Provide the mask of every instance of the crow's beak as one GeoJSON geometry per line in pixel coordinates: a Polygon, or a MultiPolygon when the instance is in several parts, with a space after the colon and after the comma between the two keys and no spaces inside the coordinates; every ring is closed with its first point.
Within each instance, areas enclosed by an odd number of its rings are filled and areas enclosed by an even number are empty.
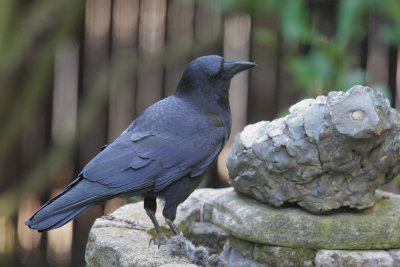
{"type": "Polygon", "coordinates": [[[243,61],[236,61],[226,60],[225,59],[223,68],[225,72],[226,72],[228,76],[232,77],[236,74],[243,71],[251,68],[257,66],[255,63],[243,61]]]}

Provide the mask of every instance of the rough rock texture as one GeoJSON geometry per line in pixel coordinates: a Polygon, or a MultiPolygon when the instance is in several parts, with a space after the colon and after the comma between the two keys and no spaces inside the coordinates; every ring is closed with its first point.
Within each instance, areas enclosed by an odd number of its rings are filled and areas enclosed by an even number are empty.
{"type": "MultiPolygon", "coordinates": [[[[197,231],[195,228],[197,227],[198,223],[211,223],[211,219],[215,201],[221,196],[227,193],[232,191],[232,188],[226,188],[222,189],[198,189],[194,191],[186,201],[179,206],[178,205],[177,216],[174,222],[177,226],[180,231],[184,233],[184,235],[190,235],[197,231]]],[[[218,240],[223,239],[226,234],[222,232],[220,237],[216,237],[218,240]]],[[[215,232],[213,228],[210,234],[215,236],[215,232]]],[[[202,246],[207,246],[207,243],[201,243],[202,246]]],[[[166,223],[162,224],[166,227],[168,227],[166,223]]],[[[222,251],[222,246],[218,249],[222,251]]],[[[160,222],[165,220],[161,219],[160,222]]]]}
{"type": "MultiPolygon", "coordinates": [[[[218,252],[222,251],[221,256],[229,266],[310,266],[317,262],[321,266],[376,266],[374,265],[345,265],[344,262],[357,257],[357,262],[369,263],[373,262],[380,266],[400,266],[395,259],[400,257],[398,250],[352,251],[342,251],[339,257],[327,250],[318,249],[359,249],[400,248],[400,196],[380,191],[375,194],[377,204],[372,208],[362,211],[348,211],[342,214],[336,213],[317,216],[295,208],[286,208],[276,209],[236,192],[231,188],[225,189],[198,189],[178,209],[177,225],[186,237],[194,238],[195,245],[210,246],[210,240],[221,240],[226,238],[226,233],[215,227],[215,222],[229,232],[229,237],[222,250],[222,242],[214,242],[219,245],[213,250],[218,252]],[[392,265],[383,265],[382,255],[392,256],[392,265]],[[378,257],[380,261],[372,261],[378,257]]],[[[88,266],[194,266],[190,261],[203,266],[222,266],[226,264],[215,254],[210,256],[204,247],[196,247],[186,240],[180,237],[171,238],[167,246],[163,246],[159,249],[155,246],[147,246],[154,229],[141,203],[124,205],[110,215],[96,220],[89,235],[85,258],[88,266]]],[[[161,205],[156,215],[162,223],[161,205]]],[[[162,227],[167,236],[170,232],[163,222],[162,227]]]]}
{"type": "Polygon", "coordinates": [[[295,248],[271,246],[250,242],[230,236],[229,241],[225,244],[224,249],[221,254],[221,257],[225,259],[229,262],[229,266],[295,266],[313,266],[313,262],[317,251],[312,249],[302,248],[295,248]]]}
{"type": "Polygon", "coordinates": [[[183,256],[171,256],[165,252],[161,252],[156,246],[149,247],[149,240],[151,236],[145,232],[138,230],[130,229],[126,227],[96,227],[91,230],[86,249],[85,258],[87,266],[157,266],[164,266],[167,264],[181,264],[181,266],[197,266],[192,264],[191,265],[187,258],[183,256]]]}
{"type": "Polygon", "coordinates": [[[399,249],[395,250],[391,250],[383,251],[385,250],[365,251],[356,251],[334,250],[320,250],[317,254],[315,259],[315,263],[316,267],[339,267],[343,266],[362,267],[389,267],[400,266],[400,250],[399,249]]]}
{"type": "Polygon", "coordinates": [[[224,245],[228,237],[227,233],[221,229],[208,222],[200,222],[198,223],[194,223],[188,232],[186,237],[193,242],[194,245],[199,246],[205,246],[210,253],[219,253],[221,249],[224,245]]]}
{"type": "MultiPolygon", "coordinates": [[[[162,246],[159,250],[156,245],[149,246],[150,237],[155,236],[155,229],[143,208],[143,202],[125,205],[121,207],[112,213],[96,220],[89,234],[89,239],[86,247],[85,258],[87,266],[164,266],[197,266],[189,263],[191,262],[205,266],[224,266],[224,262],[218,256],[209,254],[221,251],[227,235],[223,230],[210,226],[212,207],[214,199],[227,190],[201,189],[194,192],[187,201],[179,206],[175,222],[179,230],[183,232],[185,236],[193,236],[199,232],[204,239],[198,238],[194,240],[197,245],[210,246],[212,237],[220,241],[215,243],[209,251],[202,247],[197,247],[182,238],[171,238],[167,246],[162,246]],[[198,227],[205,223],[209,227],[202,227],[200,232],[198,227]]],[[[156,216],[164,233],[168,236],[173,235],[162,215],[162,204],[160,202],[156,216]]]]}
{"type": "Polygon", "coordinates": [[[296,248],[321,249],[383,249],[400,248],[400,199],[390,197],[381,199],[377,198],[374,207],[360,211],[355,210],[336,212],[324,215],[315,215],[298,208],[274,208],[259,202],[247,196],[233,190],[220,195],[214,202],[214,208],[212,214],[212,223],[222,228],[232,236],[244,240],[266,245],[296,248]]]}
{"type": "MultiPolygon", "coordinates": [[[[159,250],[156,245],[149,246],[149,241],[152,236],[149,233],[153,227],[146,214],[143,210],[143,203],[136,203],[123,206],[114,212],[110,216],[97,219],[91,229],[86,247],[85,258],[87,266],[160,266],[167,264],[184,264],[181,266],[197,266],[190,264],[189,259],[183,256],[171,256],[165,251],[159,250]]],[[[162,215],[158,211],[157,218],[161,223],[162,215]]]]}
{"type": "Polygon", "coordinates": [[[280,207],[285,203],[296,203],[308,211],[315,213],[320,213],[346,206],[359,209],[367,208],[374,205],[374,191],[380,186],[392,180],[399,171],[400,165],[399,159],[400,143],[399,127],[400,115],[390,107],[389,102],[381,93],[369,87],[355,86],[347,92],[332,92],[326,97],[321,95],[315,99],[306,99],[289,108],[290,114],[285,117],[270,122],[264,121],[248,126],[236,137],[232,152],[228,158],[227,164],[232,185],[239,191],[276,207],[280,207]]]}
{"type": "Polygon", "coordinates": [[[181,235],[177,235],[172,237],[168,240],[166,245],[160,247],[160,252],[166,254],[172,257],[176,256],[181,257],[186,257],[192,263],[196,264],[197,266],[212,267],[226,267],[227,264],[226,261],[216,254],[210,255],[207,249],[201,246],[198,247],[194,246],[192,242],[181,235]]]}

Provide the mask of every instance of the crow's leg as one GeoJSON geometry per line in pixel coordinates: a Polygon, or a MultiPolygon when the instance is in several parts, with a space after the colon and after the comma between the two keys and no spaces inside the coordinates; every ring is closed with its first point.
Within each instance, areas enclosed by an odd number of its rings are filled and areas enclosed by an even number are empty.
{"type": "Polygon", "coordinates": [[[151,238],[149,242],[150,246],[152,242],[159,247],[164,244],[166,244],[167,239],[163,233],[155,216],[156,208],[157,208],[156,197],[145,197],[144,200],[144,207],[148,216],[149,216],[156,230],[157,234],[157,238],[151,238]]]}
{"type": "Polygon", "coordinates": [[[168,224],[174,235],[179,235],[180,233],[177,228],[173,222],[175,220],[177,211],[177,207],[188,198],[188,197],[200,183],[202,181],[202,177],[200,176],[196,178],[186,176],[168,186],[160,195],[164,200],[165,198],[165,203],[163,211],[163,215],[167,224],[168,224]]]}
{"type": "Polygon", "coordinates": [[[176,216],[177,205],[169,205],[168,201],[167,201],[163,210],[163,215],[166,222],[168,224],[174,235],[179,235],[180,233],[177,228],[173,222],[176,216]]]}
{"type": "Polygon", "coordinates": [[[175,235],[179,235],[180,233],[174,223],[169,219],[165,217],[165,219],[166,223],[167,223],[174,234],[175,235]]]}

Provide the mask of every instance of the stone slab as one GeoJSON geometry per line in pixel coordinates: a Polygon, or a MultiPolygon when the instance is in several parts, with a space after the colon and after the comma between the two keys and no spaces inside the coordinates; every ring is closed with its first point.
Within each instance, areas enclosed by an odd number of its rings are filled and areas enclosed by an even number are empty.
{"type": "Polygon", "coordinates": [[[324,215],[315,215],[298,208],[274,208],[232,190],[222,194],[215,200],[212,215],[212,222],[226,231],[233,236],[245,240],[266,245],[296,248],[323,249],[383,249],[400,248],[400,198],[376,198],[376,204],[372,208],[362,211],[344,210],[324,215]]]}
{"type": "Polygon", "coordinates": [[[225,245],[221,256],[228,262],[228,266],[300,266],[309,267],[313,266],[313,262],[317,251],[315,250],[304,248],[294,248],[270,246],[251,242],[239,239],[231,236],[225,245]]]}
{"type": "Polygon", "coordinates": [[[357,251],[335,250],[320,250],[317,254],[315,259],[315,263],[316,267],[339,267],[343,266],[362,267],[396,267],[400,266],[400,250],[398,249],[396,250],[373,250],[357,251]]]}

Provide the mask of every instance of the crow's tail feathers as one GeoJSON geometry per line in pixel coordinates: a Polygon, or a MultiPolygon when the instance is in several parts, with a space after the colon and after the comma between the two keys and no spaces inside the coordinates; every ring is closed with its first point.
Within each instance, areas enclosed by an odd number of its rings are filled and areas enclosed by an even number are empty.
{"type": "Polygon", "coordinates": [[[37,230],[40,232],[45,231],[51,230],[62,226],[72,220],[78,216],[87,209],[93,205],[94,204],[90,204],[85,206],[60,214],[38,220],[33,216],[26,221],[25,223],[29,228],[37,230]]]}
{"type": "Polygon", "coordinates": [[[105,199],[108,197],[100,197],[102,191],[104,192],[104,186],[87,180],[80,176],[76,179],[57,195],[48,201],[31,217],[24,223],[29,226],[29,228],[38,230],[39,232],[51,230],[62,226],[78,216],[87,209],[105,199]]]}

